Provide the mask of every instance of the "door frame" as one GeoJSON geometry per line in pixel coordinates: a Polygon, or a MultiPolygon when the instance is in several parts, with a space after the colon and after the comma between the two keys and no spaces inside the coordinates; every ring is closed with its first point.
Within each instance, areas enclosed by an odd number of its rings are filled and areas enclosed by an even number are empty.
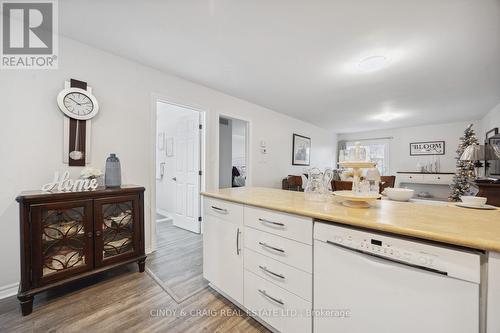
{"type": "MultiPolygon", "coordinates": [[[[201,106],[183,101],[158,93],[151,93],[150,121],[150,132],[149,145],[150,149],[149,168],[149,186],[150,190],[149,197],[150,207],[144,211],[149,212],[149,219],[146,215],[145,220],[146,247],[145,252],[150,253],[155,251],[157,246],[156,241],[156,167],[157,121],[157,103],[160,102],[192,110],[198,112],[200,116],[200,123],[203,127],[200,131],[200,169],[203,173],[200,177],[200,193],[206,189],[206,179],[207,175],[206,160],[206,150],[207,134],[206,121],[209,110],[201,106]]],[[[199,195],[200,215],[202,210],[201,199],[201,194],[199,195]]],[[[203,229],[201,224],[201,233],[203,233],[203,229]]]]}
{"type": "Polygon", "coordinates": [[[250,144],[252,136],[252,128],[250,119],[239,115],[223,112],[216,114],[216,140],[215,144],[216,146],[217,158],[215,162],[215,170],[218,170],[214,175],[216,188],[219,188],[219,174],[220,148],[220,121],[219,121],[221,117],[244,121],[246,122],[246,136],[245,140],[246,158],[246,168],[247,176],[245,184],[245,187],[249,187],[252,186],[252,168],[250,167],[252,159],[251,146],[250,144]]]}

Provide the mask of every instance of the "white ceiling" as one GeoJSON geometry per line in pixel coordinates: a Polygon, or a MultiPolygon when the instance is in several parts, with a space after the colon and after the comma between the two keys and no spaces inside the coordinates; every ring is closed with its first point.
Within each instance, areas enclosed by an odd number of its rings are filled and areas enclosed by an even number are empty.
{"type": "Polygon", "coordinates": [[[289,115],[338,132],[346,132],[476,119],[480,118],[500,101],[500,0],[264,0],[149,1],[111,0],[65,0],[59,2],[61,33],[77,40],[289,115]],[[372,73],[360,73],[356,65],[363,57],[380,54],[387,56],[390,62],[388,67],[372,73]],[[398,115],[396,119],[386,122],[372,117],[387,112],[398,115]]]}

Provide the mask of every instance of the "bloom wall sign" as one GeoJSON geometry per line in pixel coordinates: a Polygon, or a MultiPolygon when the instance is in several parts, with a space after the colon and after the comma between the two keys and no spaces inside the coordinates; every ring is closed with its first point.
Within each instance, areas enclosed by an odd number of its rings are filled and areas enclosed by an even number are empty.
{"type": "Polygon", "coordinates": [[[310,162],[311,138],[296,134],[293,134],[292,162],[292,165],[310,166],[310,162]]]}
{"type": "Polygon", "coordinates": [[[445,141],[431,141],[429,142],[420,142],[410,143],[410,156],[433,155],[445,155],[445,141]]]}

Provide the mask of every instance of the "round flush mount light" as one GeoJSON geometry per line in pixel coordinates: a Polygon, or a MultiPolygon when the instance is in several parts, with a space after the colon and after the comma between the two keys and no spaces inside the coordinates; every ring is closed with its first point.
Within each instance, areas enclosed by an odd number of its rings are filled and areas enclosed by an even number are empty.
{"type": "Polygon", "coordinates": [[[401,117],[401,114],[392,112],[384,112],[373,116],[372,118],[373,120],[377,120],[385,122],[388,122],[401,117]]]}
{"type": "Polygon", "coordinates": [[[373,55],[375,56],[370,56],[362,59],[358,64],[358,67],[360,71],[365,72],[371,72],[379,70],[387,66],[388,62],[388,61],[387,57],[380,55],[373,55]]]}

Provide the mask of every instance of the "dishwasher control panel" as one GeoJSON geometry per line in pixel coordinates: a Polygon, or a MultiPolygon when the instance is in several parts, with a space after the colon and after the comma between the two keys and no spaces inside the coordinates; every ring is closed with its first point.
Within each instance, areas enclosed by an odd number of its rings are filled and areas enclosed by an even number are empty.
{"type": "Polygon", "coordinates": [[[339,234],[329,241],[360,251],[373,254],[379,256],[388,258],[397,261],[441,271],[446,269],[442,263],[440,263],[439,255],[426,252],[425,250],[414,246],[409,247],[406,243],[404,246],[397,246],[403,244],[399,244],[398,240],[389,239],[378,235],[370,234],[363,234],[361,235],[348,233],[346,234],[339,234]]]}
{"type": "Polygon", "coordinates": [[[328,243],[337,245],[343,248],[352,250],[398,262],[424,268],[429,270],[479,283],[480,279],[480,255],[472,250],[466,250],[431,242],[411,239],[381,233],[358,229],[353,227],[329,223],[315,222],[314,229],[314,239],[328,243]]]}

